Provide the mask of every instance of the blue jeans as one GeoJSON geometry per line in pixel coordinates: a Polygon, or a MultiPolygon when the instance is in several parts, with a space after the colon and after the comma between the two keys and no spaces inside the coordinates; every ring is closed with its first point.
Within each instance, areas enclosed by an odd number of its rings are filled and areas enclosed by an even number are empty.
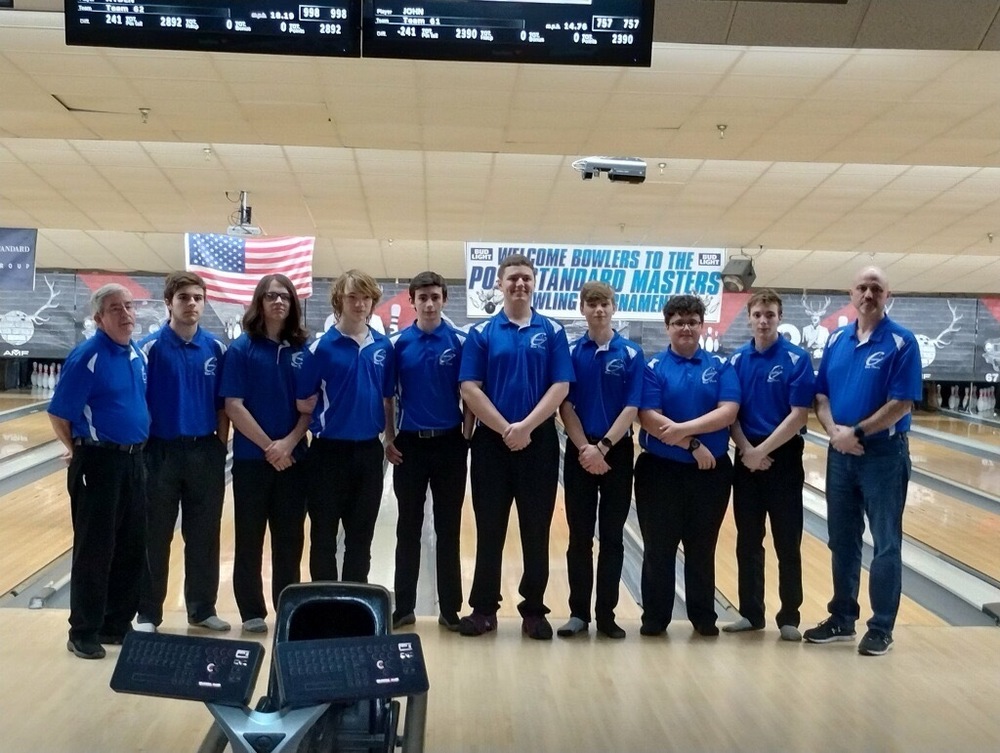
{"type": "Polygon", "coordinates": [[[874,542],[874,554],[869,571],[869,593],[873,614],[867,626],[891,634],[900,602],[902,564],[901,559],[902,519],[911,467],[906,434],[900,433],[884,439],[866,442],[864,456],[855,456],[841,453],[829,447],[827,458],[827,498],[829,546],[832,553],[833,599],[827,604],[833,624],[852,629],[860,613],[858,600],[865,514],[874,542]]]}

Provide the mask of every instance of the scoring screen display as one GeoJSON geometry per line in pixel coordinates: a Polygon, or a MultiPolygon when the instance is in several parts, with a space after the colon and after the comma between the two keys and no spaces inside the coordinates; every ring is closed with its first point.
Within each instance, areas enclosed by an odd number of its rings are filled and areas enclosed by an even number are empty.
{"type": "Polygon", "coordinates": [[[406,2],[399,0],[364,0],[362,31],[364,57],[606,65],[621,66],[650,66],[651,57],[653,0],[559,0],[528,2],[509,0],[431,0],[427,2],[406,2]]]}
{"type": "Polygon", "coordinates": [[[284,0],[181,0],[176,4],[157,4],[126,0],[115,2],[82,2],[78,0],[65,0],[66,44],[117,47],[353,57],[360,57],[360,5],[358,0],[322,0],[322,4],[310,4],[284,0]]]}

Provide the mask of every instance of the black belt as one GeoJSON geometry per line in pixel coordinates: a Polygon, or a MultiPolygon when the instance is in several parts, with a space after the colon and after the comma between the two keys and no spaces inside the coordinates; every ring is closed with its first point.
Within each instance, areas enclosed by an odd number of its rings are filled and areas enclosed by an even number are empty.
{"type": "Polygon", "coordinates": [[[169,439],[154,437],[155,441],[167,444],[192,444],[209,440],[218,437],[214,432],[210,434],[195,436],[180,436],[169,439]]]}
{"type": "Polygon", "coordinates": [[[461,433],[462,426],[458,425],[447,429],[432,429],[410,430],[401,430],[398,434],[405,434],[414,436],[421,439],[442,437],[454,434],[461,433]]]}
{"type": "Polygon", "coordinates": [[[142,451],[146,443],[144,442],[133,444],[120,444],[108,441],[104,441],[78,437],[74,439],[74,446],[85,446],[98,447],[106,449],[111,449],[130,454],[133,454],[142,451]]]}

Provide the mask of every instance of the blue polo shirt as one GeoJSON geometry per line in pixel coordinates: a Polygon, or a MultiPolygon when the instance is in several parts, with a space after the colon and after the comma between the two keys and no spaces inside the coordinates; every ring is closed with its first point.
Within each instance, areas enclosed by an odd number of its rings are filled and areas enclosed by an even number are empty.
{"type": "Polygon", "coordinates": [[[140,341],[140,347],[148,357],[147,399],[152,420],[150,434],[154,438],[170,440],[180,437],[204,436],[217,432],[217,411],[224,407],[219,392],[226,347],[219,339],[199,326],[190,342],[186,342],[167,325],[140,341]]]}
{"type": "Polygon", "coordinates": [[[146,401],[146,387],[147,373],[145,356],[134,343],[119,345],[102,330],[98,330],[93,337],[77,345],[67,357],[48,410],[50,414],[71,422],[71,437],[111,442],[118,444],[136,444],[145,441],[149,436],[150,416],[146,401]]]}
{"type": "Polygon", "coordinates": [[[511,321],[502,309],[499,313],[471,329],[464,348],[459,377],[460,381],[479,381],[485,393],[501,415],[510,423],[524,420],[552,385],[559,382],[573,382],[575,378],[565,331],[561,324],[532,310],[530,322],[522,327],[511,321]]]}
{"type": "MultiPolygon", "coordinates": [[[[872,333],[866,343],[860,343],[857,337],[857,321],[838,329],[830,336],[823,355],[817,377],[817,393],[828,396],[833,418],[837,424],[851,426],[869,417],[891,399],[918,401],[922,396],[922,370],[918,344],[912,333],[885,316],[872,333]]],[[[897,432],[910,430],[911,416],[907,414],[889,429],[869,436],[873,438],[885,438],[897,432]]]]}
{"type": "MultiPolygon", "coordinates": [[[[697,418],[717,408],[720,402],[741,402],[740,384],[736,373],[726,361],[700,348],[688,359],[668,349],[650,358],[645,368],[642,403],[639,409],[654,409],[675,422],[683,422],[697,418]]],[[[692,454],[685,448],[665,444],[642,430],[640,434],[640,444],[642,448],[658,456],[684,463],[697,463],[692,454]]],[[[697,437],[715,458],[728,451],[729,432],[727,427],[697,437]]]]}
{"type": "MultiPolygon", "coordinates": [[[[274,441],[288,435],[298,423],[299,415],[296,405],[294,372],[301,368],[303,347],[290,345],[287,341],[279,343],[264,337],[253,337],[244,332],[228,349],[220,390],[221,397],[239,398],[264,432],[274,441]]],[[[237,429],[234,436],[233,453],[235,460],[265,460],[265,452],[237,429]]],[[[304,456],[307,446],[304,436],[293,452],[293,457],[298,460],[304,456]]]]}
{"type": "Polygon", "coordinates": [[[641,403],[644,376],[645,358],[640,346],[615,331],[607,344],[599,346],[587,333],[573,342],[569,347],[576,380],[571,386],[568,398],[588,437],[603,437],[625,407],[629,406],[638,408],[641,403]]]}
{"type": "Polygon", "coordinates": [[[463,419],[459,390],[459,371],[466,334],[443,322],[431,332],[423,332],[416,323],[390,337],[395,352],[396,392],[398,398],[400,430],[410,431],[453,428],[461,424],[463,419]]]}
{"type": "Polygon", "coordinates": [[[815,395],[815,378],[808,352],[779,336],[775,342],[762,352],[756,350],[753,339],[731,356],[730,363],[739,378],[743,398],[738,416],[744,435],[755,439],[766,439],[788,415],[793,407],[811,408],[815,395]]]}
{"type": "Polygon", "coordinates": [[[385,420],[383,399],[393,397],[395,387],[394,354],[390,340],[369,326],[368,335],[363,345],[332,327],[304,351],[302,366],[295,374],[297,398],[305,399],[319,392],[319,398],[313,412],[310,430],[315,438],[358,441],[374,439],[384,430],[385,420]]]}

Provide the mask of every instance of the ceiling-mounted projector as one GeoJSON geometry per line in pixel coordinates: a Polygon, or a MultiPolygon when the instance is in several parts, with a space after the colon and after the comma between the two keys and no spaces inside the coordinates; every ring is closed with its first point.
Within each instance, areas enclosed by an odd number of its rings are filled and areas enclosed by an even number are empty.
{"type": "Polygon", "coordinates": [[[642,159],[630,157],[591,156],[577,160],[572,163],[573,168],[580,172],[582,179],[589,180],[603,172],[607,174],[610,181],[618,181],[639,184],[644,182],[646,174],[646,164],[642,159]]]}
{"type": "Polygon", "coordinates": [[[227,227],[226,234],[230,236],[260,236],[264,234],[261,227],[248,224],[242,224],[240,225],[231,225],[227,227]]]}

